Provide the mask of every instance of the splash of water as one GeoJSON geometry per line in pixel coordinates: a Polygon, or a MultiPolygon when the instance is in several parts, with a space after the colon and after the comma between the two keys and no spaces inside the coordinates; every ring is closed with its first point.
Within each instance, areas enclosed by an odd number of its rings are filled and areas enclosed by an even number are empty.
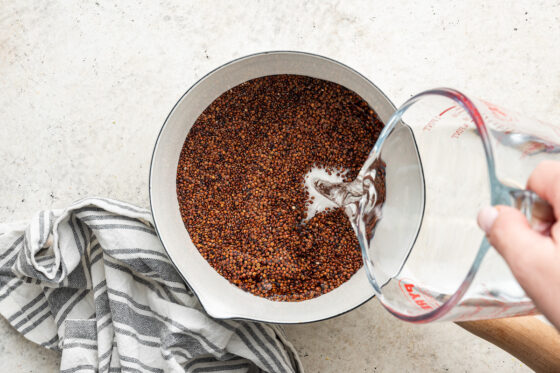
{"type": "Polygon", "coordinates": [[[365,234],[365,245],[370,241],[376,223],[381,217],[381,207],[385,199],[385,163],[370,156],[355,179],[351,181],[346,181],[348,170],[315,166],[306,174],[304,179],[305,189],[308,194],[308,208],[306,217],[303,222],[304,224],[317,214],[335,208],[343,208],[357,234],[365,234]]]}

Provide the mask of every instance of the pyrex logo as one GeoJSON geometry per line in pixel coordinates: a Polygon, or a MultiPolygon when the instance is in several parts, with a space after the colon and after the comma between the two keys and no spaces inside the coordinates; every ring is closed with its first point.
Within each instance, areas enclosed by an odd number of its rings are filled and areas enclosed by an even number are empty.
{"type": "Polygon", "coordinates": [[[434,298],[424,293],[418,289],[416,287],[414,284],[407,280],[401,279],[403,280],[399,280],[399,286],[401,290],[405,296],[410,301],[418,307],[424,310],[432,310],[437,307],[438,303],[434,298]]]}

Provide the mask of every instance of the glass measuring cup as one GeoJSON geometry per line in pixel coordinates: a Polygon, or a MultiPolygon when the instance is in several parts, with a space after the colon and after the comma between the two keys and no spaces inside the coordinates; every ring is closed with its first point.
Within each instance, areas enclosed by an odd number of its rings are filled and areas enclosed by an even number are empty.
{"type": "MultiPolygon", "coordinates": [[[[387,123],[362,170],[379,171],[379,164],[383,164],[386,192],[384,204],[376,207],[382,216],[373,229],[367,223],[367,213],[375,202],[366,193],[359,202],[359,218],[355,227],[362,249],[367,275],[381,303],[395,316],[411,322],[427,322],[437,320],[469,320],[493,318],[535,313],[535,307],[515,279],[504,261],[490,245],[476,223],[477,213],[482,206],[502,204],[520,208],[530,221],[551,214],[550,207],[533,192],[522,189],[535,166],[544,159],[560,159],[560,127],[528,118],[483,100],[472,99],[453,89],[442,88],[423,92],[406,101],[387,123]]],[[[365,176],[363,190],[368,190],[368,180],[374,180],[365,176]]]]}

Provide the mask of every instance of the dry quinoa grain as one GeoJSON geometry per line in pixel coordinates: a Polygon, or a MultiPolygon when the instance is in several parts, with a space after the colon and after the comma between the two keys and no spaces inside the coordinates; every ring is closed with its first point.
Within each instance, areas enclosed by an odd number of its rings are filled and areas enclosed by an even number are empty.
{"type": "Polygon", "coordinates": [[[200,115],[186,137],[177,169],[177,194],[182,218],[193,242],[201,254],[217,272],[237,286],[256,295],[279,301],[298,301],[313,298],[332,290],[348,280],[362,265],[358,242],[343,210],[336,209],[320,213],[303,225],[308,199],[303,184],[304,175],[316,164],[328,168],[348,168],[347,181],[355,177],[378,136],[383,125],[373,110],[355,93],[337,84],[309,77],[293,75],[274,75],[255,79],[236,86],[220,96],[200,115]]]}

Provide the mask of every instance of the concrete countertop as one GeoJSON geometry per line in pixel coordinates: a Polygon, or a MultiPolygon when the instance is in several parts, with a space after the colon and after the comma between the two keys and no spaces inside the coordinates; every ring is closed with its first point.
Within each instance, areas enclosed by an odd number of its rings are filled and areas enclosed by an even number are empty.
{"type": "MultiPolygon", "coordinates": [[[[113,3],[106,0],[63,2],[40,2],[21,0],[0,2],[0,108],[1,134],[0,223],[29,218],[36,210],[63,207],[79,197],[101,195],[148,207],[148,169],[153,143],[169,110],[185,90],[206,72],[236,57],[265,50],[301,50],[328,56],[355,68],[376,83],[397,105],[418,91],[437,86],[451,86],[544,120],[553,121],[560,117],[560,1],[436,1],[428,2],[406,1],[247,1],[242,3],[225,1],[142,1],[113,3]]],[[[308,372],[504,371],[513,372],[529,371],[521,363],[492,345],[473,336],[453,324],[410,325],[393,319],[375,300],[341,317],[318,323],[285,327],[308,372]]],[[[0,321],[0,371],[47,372],[58,370],[59,355],[24,340],[4,320],[0,321]]]]}

